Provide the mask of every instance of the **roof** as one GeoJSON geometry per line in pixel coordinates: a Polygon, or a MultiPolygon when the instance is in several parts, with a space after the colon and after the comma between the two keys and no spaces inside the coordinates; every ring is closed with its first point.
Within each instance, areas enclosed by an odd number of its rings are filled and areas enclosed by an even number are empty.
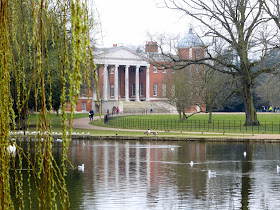
{"type": "Polygon", "coordinates": [[[178,46],[178,48],[185,48],[198,47],[202,47],[203,45],[203,43],[199,37],[195,34],[194,34],[192,29],[189,29],[189,33],[179,41],[178,46]]]}

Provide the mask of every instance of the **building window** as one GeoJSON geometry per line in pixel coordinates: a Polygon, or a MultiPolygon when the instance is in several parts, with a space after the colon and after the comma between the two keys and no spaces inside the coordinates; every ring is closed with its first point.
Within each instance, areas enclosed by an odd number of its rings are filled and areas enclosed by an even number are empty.
{"type": "Polygon", "coordinates": [[[157,96],[158,92],[158,88],[157,90],[158,84],[153,84],[153,96],[157,96]]]}
{"type": "Polygon", "coordinates": [[[135,84],[132,84],[132,96],[135,96],[135,84]]]}
{"type": "Polygon", "coordinates": [[[110,74],[114,74],[115,67],[111,67],[110,70],[110,74]]]}
{"type": "Polygon", "coordinates": [[[144,90],[144,86],[142,82],[140,85],[140,96],[143,96],[144,90]]]}
{"type": "Polygon", "coordinates": [[[85,88],[81,88],[80,91],[80,95],[82,96],[86,96],[87,94],[87,92],[85,88]]]}
{"type": "Polygon", "coordinates": [[[157,73],[157,67],[154,66],[153,69],[153,73],[157,73]]]}
{"type": "Polygon", "coordinates": [[[82,111],[86,111],[86,102],[82,102],[82,111]]]}
{"type": "Polygon", "coordinates": [[[200,57],[200,50],[197,50],[195,51],[196,55],[196,59],[199,59],[200,57]]]}
{"type": "Polygon", "coordinates": [[[111,85],[110,88],[110,96],[113,97],[114,97],[114,85],[111,85]]]}
{"type": "Polygon", "coordinates": [[[166,70],[164,66],[162,69],[162,73],[166,73],[166,70]]]}
{"type": "Polygon", "coordinates": [[[162,84],[162,96],[165,97],[166,95],[166,84],[162,84]]]}

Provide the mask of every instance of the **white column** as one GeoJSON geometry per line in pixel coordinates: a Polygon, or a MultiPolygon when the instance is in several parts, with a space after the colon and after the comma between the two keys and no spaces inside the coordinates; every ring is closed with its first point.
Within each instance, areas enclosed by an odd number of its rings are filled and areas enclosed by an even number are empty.
{"type": "MultiPolygon", "coordinates": [[[[99,82],[97,81],[96,83],[95,79],[93,79],[94,81],[93,92],[93,96],[92,97],[93,101],[96,101],[97,99],[97,91],[96,88],[98,87],[96,87],[99,82]]],[[[99,79],[98,76],[97,78],[99,79]]]]}
{"type": "Polygon", "coordinates": [[[149,74],[149,70],[150,66],[148,65],[146,68],[146,101],[150,101],[150,83],[149,74]]]}
{"type": "Polygon", "coordinates": [[[108,67],[107,69],[108,65],[106,64],[104,65],[103,74],[103,100],[106,101],[108,100],[108,93],[107,95],[108,91],[107,89],[108,87],[108,67]]]}
{"type": "MultiPolygon", "coordinates": [[[[107,79],[108,77],[107,82],[108,80],[107,85],[107,97],[109,101],[111,98],[111,87],[110,83],[111,85],[110,76],[110,72],[111,71],[107,70],[107,79]]],[[[109,68],[110,70],[110,67],[109,68]]]]}
{"type": "Polygon", "coordinates": [[[119,90],[118,85],[118,69],[119,65],[115,65],[114,76],[114,100],[118,100],[119,95],[119,91],[117,90],[119,90]]]}
{"type": "Polygon", "coordinates": [[[136,68],[136,72],[135,87],[135,92],[136,98],[135,99],[136,101],[140,101],[139,98],[139,70],[140,66],[137,65],[136,68]]]}
{"type": "Polygon", "coordinates": [[[125,70],[125,101],[129,101],[129,67],[130,66],[126,65],[125,70]]]}

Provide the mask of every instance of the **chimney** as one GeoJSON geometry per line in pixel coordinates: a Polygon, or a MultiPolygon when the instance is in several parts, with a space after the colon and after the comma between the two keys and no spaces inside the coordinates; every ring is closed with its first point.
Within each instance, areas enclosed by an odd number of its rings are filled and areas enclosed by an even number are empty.
{"type": "Polygon", "coordinates": [[[158,52],[158,49],[157,42],[149,41],[147,41],[145,47],[145,52],[149,52],[154,53],[158,52]]]}
{"type": "Polygon", "coordinates": [[[117,44],[113,44],[113,47],[117,47],[117,44]]]}

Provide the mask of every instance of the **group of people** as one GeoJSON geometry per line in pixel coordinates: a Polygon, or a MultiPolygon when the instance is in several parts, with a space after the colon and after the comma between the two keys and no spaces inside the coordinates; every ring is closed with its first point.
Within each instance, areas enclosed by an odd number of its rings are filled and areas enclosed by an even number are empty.
{"type": "Polygon", "coordinates": [[[273,107],[271,106],[267,107],[263,106],[262,108],[262,112],[275,112],[279,113],[280,112],[280,108],[278,107],[273,107]]]}
{"type": "MultiPolygon", "coordinates": [[[[120,111],[118,107],[114,106],[113,105],[112,111],[112,115],[117,114],[119,114],[120,111]]],[[[107,112],[108,112],[108,111],[107,110],[107,112]]]]}

